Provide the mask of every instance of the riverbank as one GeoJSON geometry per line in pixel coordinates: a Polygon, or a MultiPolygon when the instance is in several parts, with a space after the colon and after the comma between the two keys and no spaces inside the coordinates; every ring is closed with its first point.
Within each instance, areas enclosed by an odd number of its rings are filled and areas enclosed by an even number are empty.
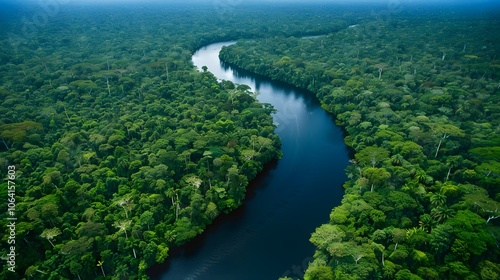
{"type": "Polygon", "coordinates": [[[193,246],[188,245],[179,255],[170,259],[167,271],[160,275],[156,275],[153,279],[262,279],[263,276],[274,279],[286,275],[292,276],[297,273],[295,267],[299,265],[301,272],[312,256],[314,247],[308,241],[311,232],[320,224],[327,221],[330,209],[337,204],[342,196],[342,184],[345,180],[344,168],[348,163],[348,154],[342,139],[342,132],[334,123],[333,117],[322,110],[319,103],[313,95],[289,86],[239,72],[226,65],[222,65],[218,57],[220,48],[226,43],[210,44],[194,54],[193,62],[200,69],[204,66],[218,78],[231,81],[237,84],[246,84],[259,93],[257,97],[260,102],[272,104],[278,111],[273,116],[275,123],[279,123],[276,132],[281,137],[283,156],[271,170],[258,181],[242,207],[224,218],[222,222],[193,246]]]}

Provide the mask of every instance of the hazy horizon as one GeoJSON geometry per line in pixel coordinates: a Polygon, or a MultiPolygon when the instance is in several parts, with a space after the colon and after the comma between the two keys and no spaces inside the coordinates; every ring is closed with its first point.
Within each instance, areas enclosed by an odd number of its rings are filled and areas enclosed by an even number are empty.
{"type": "MultiPolygon", "coordinates": [[[[128,3],[136,3],[140,4],[155,3],[169,4],[174,3],[190,3],[221,4],[234,5],[256,3],[310,3],[314,2],[319,3],[337,3],[348,4],[353,3],[402,4],[417,4],[421,3],[444,4],[475,4],[482,3],[499,4],[497,0],[473,0],[475,1],[467,0],[308,0],[231,0],[171,0],[167,1],[161,0],[54,0],[54,2],[60,5],[71,4],[91,4],[100,3],[98,4],[111,3],[119,4],[128,3]]],[[[0,4],[38,4],[41,2],[37,0],[0,0],[0,4]]]]}
{"type": "Polygon", "coordinates": [[[130,5],[136,6],[139,5],[143,8],[153,5],[156,6],[167,6],[174,5],[182,8],[191,6],[203,9],[211,9],[215,8],[227,10],[231,10],[237,7],[252,6],[261,6],[265,9],[267,5],[276,5],[280,6],[295,5],[334,5],[349,6],[353,5],[357,6],[362,5],[392,9],[409,8],[414,7],[433,6],[479,10],[495,11],[500,9],[500,1],[496,0],[388,0],[166,0],[60,0],[44,1],[36,0],[0,0],[0,26],[5,19],[10,17],[11,11],[21,11],[25,12],[44,11],[49,14],[65,8],[78,7],[106,6],[114,8],[119,7],[126,8],[130,5]]]}

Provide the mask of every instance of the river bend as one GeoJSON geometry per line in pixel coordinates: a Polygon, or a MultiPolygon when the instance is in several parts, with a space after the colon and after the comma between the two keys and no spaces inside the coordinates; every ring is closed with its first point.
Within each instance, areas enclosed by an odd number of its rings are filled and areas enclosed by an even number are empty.
{"type": "Polygon", "coordinates": [[[267,169],[251,183],[243,206],[228,215],[221,216],[200,236],[182,247],[172,251],[167,263],[156,269],[152,278],[165,280],[194,279],[212,280],[229,279],[247,280],[264,279],[276,279],[282,276],[301,277],[314,252],[314,246],[308,241],[315,228],[328,221],[331,209],[340,203],[343,194],[342,185],[346,178],[344,170],[348,163],[348,152],[343,142],[342,130],[335,125],[333,116],[324,111],[317,100],[311,93],[226,66],[219,60],[218,55],[221,47],[235,42],[222,42],[209,45],[198,50],[192,57],[194,65],[200,69],[204,66],[218,78],[249,86],[260,93],[257,97],[259,101],[272,104],[278,111],[273,117],[275,122],[279,124],[276,131],[282,141],[282,148],[284,155],[275,165],[267,169]]]}

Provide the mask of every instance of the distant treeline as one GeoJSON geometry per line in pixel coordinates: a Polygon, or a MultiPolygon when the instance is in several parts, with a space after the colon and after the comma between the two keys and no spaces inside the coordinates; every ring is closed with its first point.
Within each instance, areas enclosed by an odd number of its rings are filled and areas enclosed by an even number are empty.
{"type": "Polygon", "coordinates": [[[285,36],[261,40],[243,40],[222,50],[220,57],[226,62],[250,71],[309,90],[319,98],[324,109],[335,114],[336,122],[348,132],[344,142],[356,152],[346,171],[349,179],[345,184],[345,195],[340,206],[332,210],[329,223],[319,226],[309,239],[318,249],[305,274],[305,279],[499,279],[500,205],[500,59],[499,54],[500,34],[495,29],[500,23],[498,17],[490,17],[488,13],[480,14],[422,9],[397,13],[384,20],[364,21],[323,37],[305,38],[285,36]]]}
{"type": "MultiPolygon", "coordinates": [[[[0,272],[0,279],[145,279],[147,269],[156,263],[163,263],[172,247],[185,243],[201,232],[217,216],[235,209],[242,203],[248,182],[258,174],[266,163],[281,156],[280,145],[270,114],[275,110],[268,104],[259,104],[247,86],[217,80],[210,72],[199,72],[192,66],[191,57],[196,49],[211,42],[244,38],[299,34],[319,34],[340,30],[346,23],[337,12],[328,12],[318,6],[301,8],[279,5],[273,8],[240,4],[218,7],[210,3],[193,6],[184,4],[168,5],[132,4],[128,5],[96,5],[69,3],[47,11],[40,4],[16,11],[15,7],[9,9],[9,17],[2,18],[0,49],[0,174],[6,179],[9,165],[16,169],[16,246],[15,273],[5,269],[0,272]],[[34,19],[44,14],[46,21],[33,23],[34,19]],[[313,14],[317,21],[307,21],[313,14]]],[[[10,234],[7,217],[8,199],[1,199],[2,244],[6,245],[10,234]]],[[[1,181],[0,190],[6,195],[11,182],[1,181]]],[[[10,251],[9,246],[1,246],[0,254],[5,257],[10,251]]]]}

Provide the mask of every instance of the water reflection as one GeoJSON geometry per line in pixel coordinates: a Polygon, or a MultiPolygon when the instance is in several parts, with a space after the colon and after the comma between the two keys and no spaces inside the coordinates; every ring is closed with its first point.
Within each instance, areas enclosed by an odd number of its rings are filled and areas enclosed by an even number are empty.
{"type": "Polygon", "coordinates": [[[333,206],[339,203],[343,193],[341,185],[345,180],[344,169],[348,161],[347,151],[343,143],[341,130],[334,125],[332,116],[323,111],[315,97],[310,93],[242,71],[236,70],[220,62],[217,56],[221,47],[234,42],[213,44],[198,51],[193,57],[193,63],[199,68],[206,66],[217,78],[248,85],[255,91],[259,92],[258,101],[272,104],[278,111],[273,117],[279,125],[276,131],[282,140],[283,158],[270,167],[253,182],[247,192],[247,198],[243,206],[232,213],[217,219],[215,223],[208,227],[205,233],[185,246],[172,251],[168,263],[153,269],[153,279],[276,279],[284,275],[297,276],[314,252],[314,246],[307,241],[315,228],[326,221],[333,206]]]}

